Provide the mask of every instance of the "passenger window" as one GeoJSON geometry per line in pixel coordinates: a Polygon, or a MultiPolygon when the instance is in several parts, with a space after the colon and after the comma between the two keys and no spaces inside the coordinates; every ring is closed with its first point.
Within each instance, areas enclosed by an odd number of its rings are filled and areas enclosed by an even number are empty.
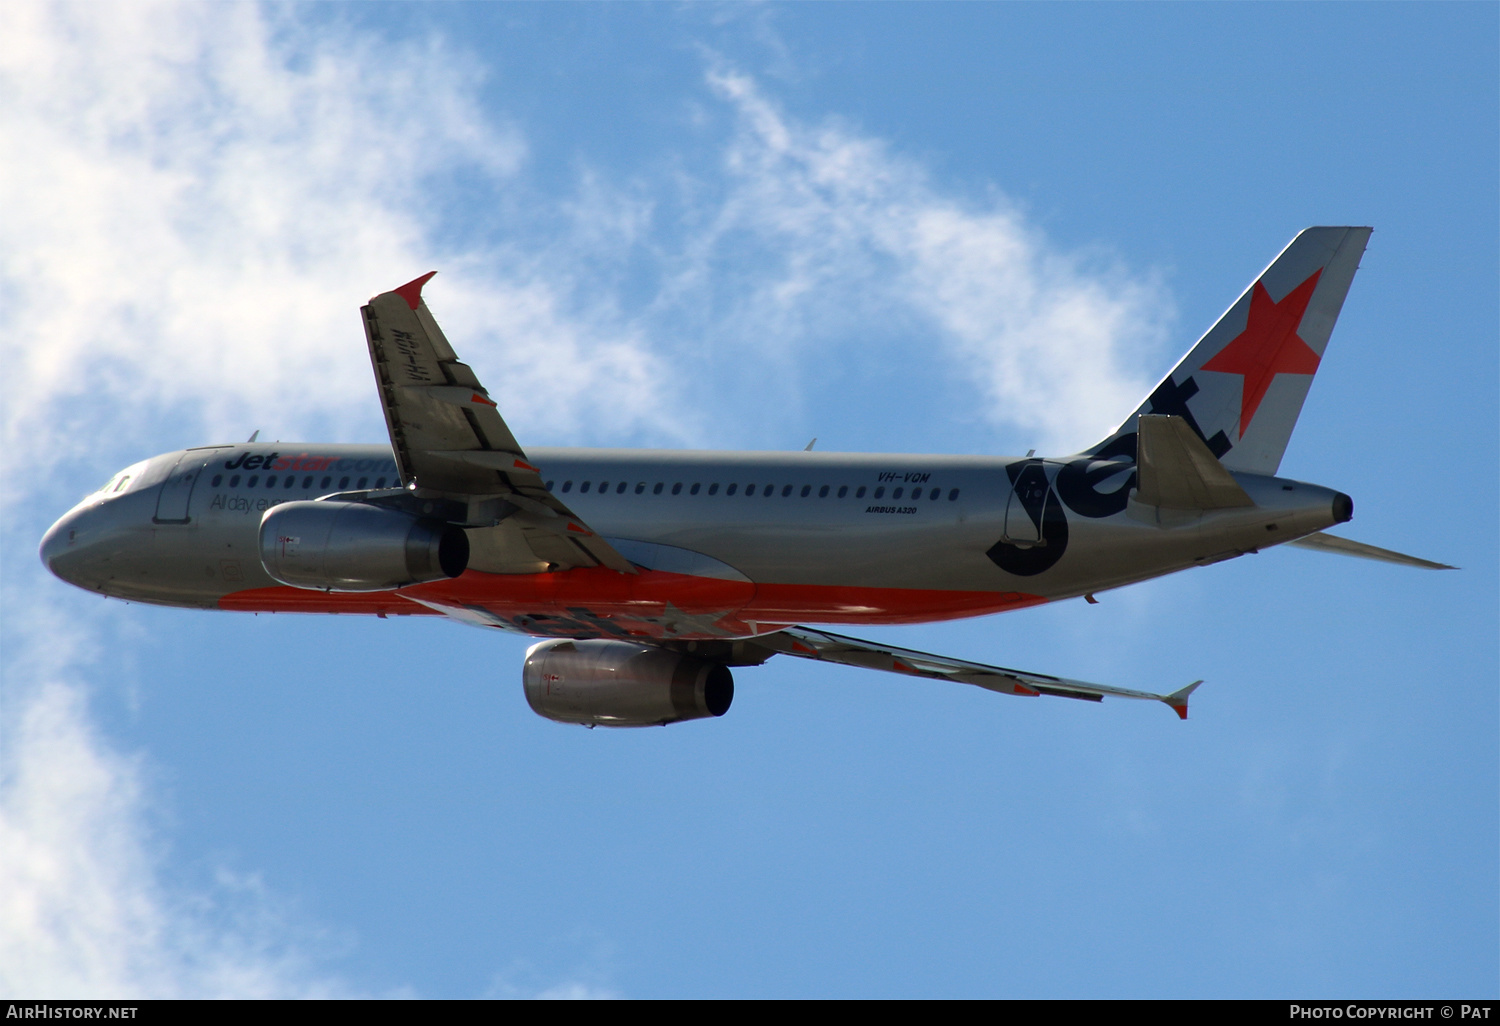
{"type": "Polygon", "coordinates": [[[856,492],[856,498],[863,498],[866,493],[866,486],[859,486],[856,492]]]}
{"type": "Polygon", "coordinates": [[[240,475],[232,475],[229,481],[229,485],[232,489],[238,487],[240,480],[240,475]]]}
{"type": "Polygon", "coordinates": [[[914,488],[912,494],[912,498],[914,501],[920,499],[922,495],[922,488],[914,488]]]}
{"type": "MultiPolygon", "coordinates": [[[[343,490],[348,488],[351,479],[347,476],[345,476],[340,479],[339,485],[339,489],[343,490]]],[[[253,478],[250,483],[253,485],[253,478]]]]}
{"type": "Polygon", "coordinates": [[[266,481],[266,487],[269,488],[274,487],[277,481],[277,475],[269,475],[266,481]]]}
{"type": "Polygon", "coordinates": [[[609,488],[609,484],[606,480],[599,483],[598,488],[600,494],[607,493],[609,488]]]}
{"type": "Polygon", "coordinates": [[[357,484],[357,488],[362,489],[366,488],[368,481],[368,477],[359,477],[357,484]]]}
{"type": "Polygon", "coordinates": [[[627,487],[627,482],[621,481],[623,482],[619,482],[616,488],[616,494],[622,494],[626,491],[627,487]]]}
{"type": "Polygon", "coordinates": [[[897,487],[892,494],[893,499],[899,499],[902,497],[904,489],[900,487],[897,487]]]}
{"type": "Polygon", "coordinates": [[[310,488],[313,482],[313,478],[310,474],[304,478],[303,484],[303,488],[310,488]]]}
{"type": "Polygon", "coordinates": [[[820,488],[819,493],[819,498],[824,498],[828,496],[830,488],[831,487],[827,485],[825,485],[820,488]]]}
{"type": "Polygon", "coordinates": [[[320,488],[328,488],[332,480],[330,476],[325,476],[320,483],[320,488]]]}
{"type": "Polygon", "coordinates": [[[787,497],[791,494],[793,487],[792,485],[785,485],[782,490],[782,496],[787,497]]]}
{"type": "Polygon", "coordinates": [[[717,494],[719,487],[718,483],[713,483],[709,486],[708,493],[711,497],[712,496],[717,494]]]}
{"type": "Polygon", "coordinates": [[[664,482],[659,482],[655,484],[653,491],[653,495],[659,495],[662,493],[664,486],[664,482]]]}
{"type": "Polygon", "coordinates": [[[562,489],[562,493],[567,493],[571,490],[572,486],[571,480],[569,480],[564,482],[562,489]]]}
{"type": "Polygon", "coordinates": [[[247,487],[254,488],[257,484],[259,479],[259,475],[251,475],[247,482],[247,487]]]}
{"type": "Polygon", "coordinates": [[[636,484],[634,491],[637,495],[644,493],[646,485],[645,482],[640,482],[636,484]]]}
{"type": "MultiPolygon", "coordinates": [[[[746,497],[755,495],[756,491],[756,485],[752,484],[747,484],[745,491],[746,497]]],[[[734,486],[731,485],[730,493],[732,494],[734,486]]]]}
{"type": "Polygon", "coordinates": [[[949,501],[954,501],[958,499],[959,493],[959,489],[955,488],[949,491],[949,501]]]}
{"type": "Polygon", "coordinates": [[[691,487],[689,491],[689,495],[698,495],[701,485],[698,483],[694,483],[691,487]]]}
{"type": "MultiPolygon", "coordinates": [[[[804,485],[800,492],[800,497],[808,497],[811,491],[811,485],[804,485]]],[[[826,495],[826,486],[824,492],[826,495]]]]}
{"type": "Polygon", "coordinates": [[[585,493],[589,492],[591,483],[585,480],[580,486],[580,492],[585,493]]]}
{"type": "Polygon", "coordinates": [[[732,496],[736,493],[737,485],[738,484],[732,483],[726,488],[726,496],[732,496]]]}
{"type": "Polygon", "coordinates": [[[672,495],[680,495],[683,486],[681,482],[678,482],[673,485],[671,492],[672,495]]]}
{"type": "Polygon", "coordinates": [[[837,493],[837,498],[843,498],[847,496],[848,490],[848,486],[840,486],[840,487],[837,493]]]}
{"type": "Polygon", "coordinates": [[[290,489],[295,486],[296,480],[294,475],[287,475],[285,481],[285,488],[290,489]]]}
{"type": "Polygon", "coordinates": [[[544,486],[550,493],[553,489],[555,482],[556,481],[546,481],[544,486]]]}
{"type": "Polygon", "coordinates": [[[882,486],[876,488],[873,494],[874,498],[878,499],[883,497],[885,493],[885,488],[882,486]]]}
{"type": "MultiPolygon", "coordinates": [[[[215,475],[211,480],[211,487],[219,487],[222,480],[222,475],[215,475]]],[[[118,491],[118,486],[116,490],[118,491]]]]}

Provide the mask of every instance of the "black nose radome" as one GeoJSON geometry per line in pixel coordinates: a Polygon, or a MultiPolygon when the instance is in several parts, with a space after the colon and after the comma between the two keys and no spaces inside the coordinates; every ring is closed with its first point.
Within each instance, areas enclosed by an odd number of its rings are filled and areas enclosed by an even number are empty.
{"type": "Polygon", "coordinates": [[[1353,501],[1351,497],[1343,493],[1337,493],[1334,498],[1332,506],[1332,512],[1336,522],[1343,523],[1351,521],[1353,513],[1353,501]]]}

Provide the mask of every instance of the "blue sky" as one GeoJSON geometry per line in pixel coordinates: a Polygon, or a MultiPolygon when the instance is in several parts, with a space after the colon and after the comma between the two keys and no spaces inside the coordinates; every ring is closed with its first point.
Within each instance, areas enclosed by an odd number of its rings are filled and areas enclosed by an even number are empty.
{"type": "Polygon", "coordinates": [[[0,294],[7,309],[0,744],[0,980],[22,995],[815,996],[1494,996],[1500,957],[1496,470],[1500,16],[1493,5],[427,5],[3,7],[0,131],[26,159],[1,165],[0,294]],[[1109,430],[1300,227],[1350,223],[1377,228],[1280,472],[1350,492],[1357,514],[1342,534],[1463,566],[1440,575],[1297,550],[1274,551],[1082,601],[959,623],[863,632],[908,647],[1160,691],[1206,677],[1186,725],[1161,708],[1022,700],[807,663],[743,670],[730,715],[656,731],[579,731],[536,718],[520,695],[523,642],[444,623],[197,613],[102,601],[47,577],[34,554],[45,525],[116,469],[160,450],[247,437],[383,441],[356,309],[368,295],[437,268],[427,298],[455,346],[497,395],[522,444],[633,445],[938,452],[1070,451],[1109,430]]]}

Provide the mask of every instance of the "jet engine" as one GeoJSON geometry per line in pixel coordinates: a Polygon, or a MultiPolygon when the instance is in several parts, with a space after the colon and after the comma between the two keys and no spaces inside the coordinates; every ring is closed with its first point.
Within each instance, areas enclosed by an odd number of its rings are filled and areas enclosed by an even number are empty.
{"type": "Polygon", "coordinates": [[[468,564],[469,544],[464,530],[457,526],[366,503],[335,501],[293,501],[274,506],[263,515],[259,535],[260,558],[268,574],[277,581],[302,589],[348,592],[382,591],[418,583],[460,576],[468,564]]]}
{"type": "Polygon", "coordinates": [[[527,701],[535,713],[558,722],[617,727],[662,725],[683,720],[724,715],[733,700],[733,677],[725,665],[645,644],[611,640],[574,640],[554,639],[531,646],[526,655],[522,673],[527,701]]]}

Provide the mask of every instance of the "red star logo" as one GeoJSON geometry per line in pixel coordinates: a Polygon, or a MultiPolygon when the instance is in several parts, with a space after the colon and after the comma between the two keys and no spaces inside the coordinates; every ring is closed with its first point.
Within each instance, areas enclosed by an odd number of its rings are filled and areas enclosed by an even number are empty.
{"type": "Polygon", "coordinates": [[[1263,284],[1257,281],[1253,287],[1246,328],[1211,359],[1202,365],[1202,369],[1243,375],[1243,384],[1240,435],[1243,436],[1276,375],[1286,373],[1311,375],[1317,370],[1321,358],[1298,336],[1297,331],[1321,273],[1320,268],[1277,303],[1272,301],[1263,284]]]}

